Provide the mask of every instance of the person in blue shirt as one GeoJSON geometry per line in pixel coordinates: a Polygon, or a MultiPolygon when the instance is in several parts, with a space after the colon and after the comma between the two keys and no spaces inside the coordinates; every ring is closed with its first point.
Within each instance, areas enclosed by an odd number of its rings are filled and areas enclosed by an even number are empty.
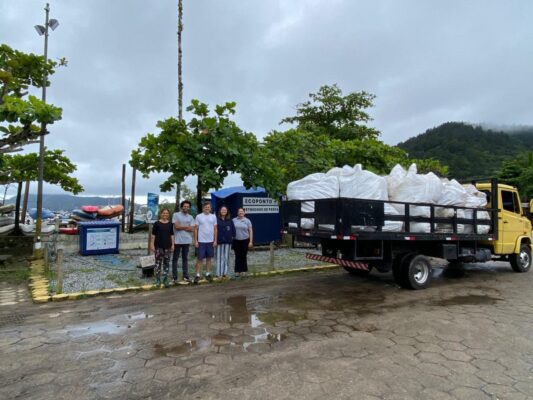
{"type": "Polygon", "coordinates": [[[226,206],[222,206],[219,211],[217,218],[217,236],[216,259],[216,276],[224,278],[228,276],[232,276],[233,272],[229,271],[229,257],[231,245],[236,234],[235,227],[228,210],[226,206]]]}
{"type": "Polygon", "coordinates": [[[242,207],[238,209],[238,215],[233,221],[236,231],[235,237],[233,242],[233,246],[235,254],[235,272],[236,278],[240,278],[241,276],[245,275],[248,270],[247,257],[248,250],[253,247],[253,230],[251,221],[245,217],[245,211],[242,207]]]}

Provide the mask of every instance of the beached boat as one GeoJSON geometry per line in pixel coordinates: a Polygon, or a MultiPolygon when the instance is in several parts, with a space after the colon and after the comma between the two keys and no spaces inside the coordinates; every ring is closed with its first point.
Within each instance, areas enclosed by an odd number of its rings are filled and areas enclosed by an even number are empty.
{"type": "Polygon", "coordinates": [[[105,206],[97,210],[98,217],[103,218],[112,218],[118,216],[123,212],[124,208],[123,206],[119,204],[120,205],[115,205],[105,206]]]}
{"type": "Polygon", "coordinates": [[[99,208],[100,207],[95,206],[87,205],[81,207],[81,210],[87,213],[94,213],[98,212],[99,208]]]}
{"type": "Polygon", "coordinates": [[[83,221],[90,221],[96,219],[98,213],[94,212],[90,213],[82,211],[82,210],[77,209],[72,211],[71,217],[76,220],[83,221]]]}
{"type": "MultiPolygon", "coordinates": [[[[55,217],[55,214],[51,211],[47,209],[42,209],[42,219],[50,219],[55,217]]],[[[37,217],[37,209],[35,208],[31,208],[28,213],[32,219],[36,219],[37,217]]]]}
{"type": "Polygon", "coordinates": [[[15,218],[14,217],[2,216],[0,214],[0,227],[8,225],[14,224],[15,220],[15,218]]]}
{"type": "MultiPolygon", "coordinates": [[[[20,224],[19,227],[23,234],[27,236],[31,236],[35,235],[36,225],[34,224],[20,224]]],[[[41,234],[44,235],[50,235],[55,232],[55,225],[49,224],[42,224],[41,229],[41,234]]]]}
{"type": "Polygon", "coordinates": [[[0,206],[0,214],[9,213],[15,210],[16,207],[15,204],[8,204],[0,206]]]}
{"type": "Polygon", "coordinates": [[[77,227],[62,227],[58,229],[61,234],[73,235],[77,235],[79,233],[77,227]]]}
{"type": "Polygon", "coordinates": [[[9,224],[11,225],[7,225],[0,227],[0,235],[2,236],[6,236],[10,234],[14,231],[15,227],[15,224],[9,224]]]}

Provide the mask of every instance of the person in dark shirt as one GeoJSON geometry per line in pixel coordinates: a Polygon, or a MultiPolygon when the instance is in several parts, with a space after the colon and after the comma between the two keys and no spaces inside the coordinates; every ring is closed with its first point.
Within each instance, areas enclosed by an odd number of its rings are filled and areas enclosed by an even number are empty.
{"type": "Polygon", "coordinates": [[[229,267],[229,257],[231,245],[235,235],[235,227],[228,210],[226,206],[222,206],[219,211],[217,219],[217,236],[216,259],[216,276],[224,278],[228,276],[232,276],[233,272],[228,271],[229,267]]]}
{"type": "Polygon", "coordinates": [[[165,287],[169,287],[168,277],[170,258],[172,252],[174,248],[174,238],[173,225],[170,221],[170,212],[166,209],[161,209],[159,216],[159,220],[154,223],[152,230],[152,234],[150,247],[151,251],[155,252],[155,260],[156,262],[154,272],[156,279],[156,286],[161,287],[161,275],[163,275],[163,283],[165,287]]]}

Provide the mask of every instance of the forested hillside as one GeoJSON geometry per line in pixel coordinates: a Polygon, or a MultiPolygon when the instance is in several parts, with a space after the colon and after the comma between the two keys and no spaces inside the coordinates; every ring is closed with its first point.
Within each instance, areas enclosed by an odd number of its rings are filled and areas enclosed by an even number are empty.
{"type": "Polygon", "coordinates": [[[460,180],[464,180],[477,177],[486,177],[495,176],[500,169],[502,162],[526,151],[533,151],[533,129],[524,128],[509,132],[498,131],[482,127],[459,122],[448,122],[425,132],[404,142],[398,144],[398,146],[408,152],[410,158],[433,158],[438,160],[449,167],[449,176],[460,180]]]}

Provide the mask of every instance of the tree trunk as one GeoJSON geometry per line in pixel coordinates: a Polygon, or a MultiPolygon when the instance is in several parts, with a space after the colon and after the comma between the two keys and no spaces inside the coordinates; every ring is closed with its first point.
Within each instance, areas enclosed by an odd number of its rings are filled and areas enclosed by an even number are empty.
{"type": "Polygon", "coordinates": [[[15,218],[15,226],[14,235],[21,235],[19,223],[20,225],[20,207],[22,190],[22,186],[23,182],[18,182],[17,193],[16,201],[15,218]]]}
{"type": "MultiPolygon", "coordinates": [[[[183,93],[182,70],[182,49],[183,13],[183,0],[178,0],[178,62],[178,116],[179,120],[183,120],[183,93]]],[[[179,182],[176,185],[175,207],[175,211],[179,211],[179,205],[181,194],[181,186],[179,182]]]]}
{"type": "Polygon", "coordinates": [[[121,203],[123,207],[122,216],[122,224],[121,229],[122,227],[122,232],[125,232],[126,220],[126,164],[122,164],[122,194],[121,203]]]}
{"type": "Polygon", "coordinates": [[[132,170],[132,176],[131,197],[131,201],[129,215],[129,228],[128,230],[130,234],[133,233],[134,220],[135,204],[135,194],[136,174],[136,170],[134,167],[132,170]]]}
{"type": "Polygon", "coordinates": [[[196,200],[197,206],[197,212],[199,215],[202,211],[202,189],[201,176],[198,176],[197,191],[197,196],[196,200]]]}
{"type": "Polygon", "coordinates": [[[30,182],[29,180],[25,182],[24,197],[22,207],[21,220],[24,224],[26,220],[26,215],[28,207],[28,200],[29,194],[30,182]]]}

